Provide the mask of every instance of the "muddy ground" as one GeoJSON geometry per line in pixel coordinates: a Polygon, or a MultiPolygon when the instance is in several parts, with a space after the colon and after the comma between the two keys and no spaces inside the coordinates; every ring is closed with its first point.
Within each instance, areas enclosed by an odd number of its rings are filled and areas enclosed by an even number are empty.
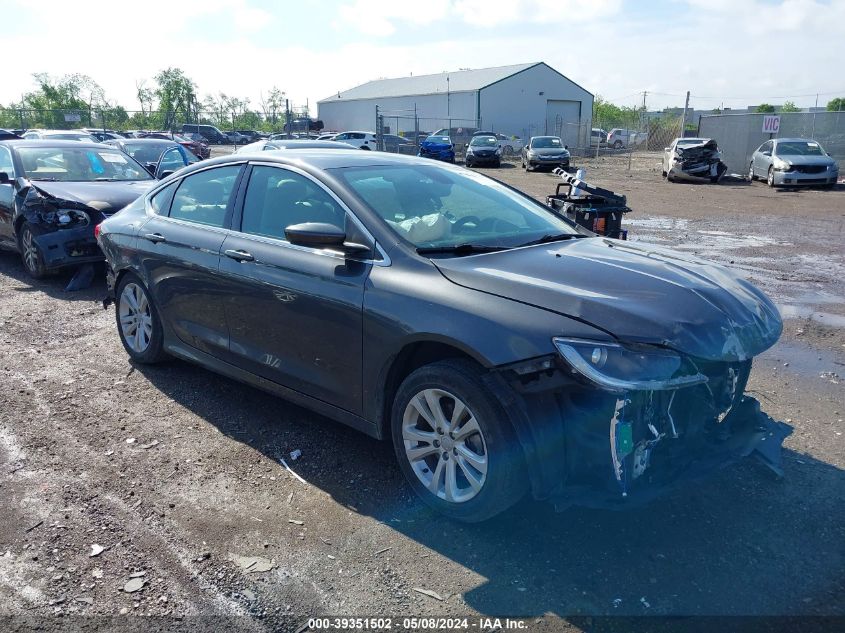
{"type": "MultiPolygon", "coordinates": [[[[592,630],[588,615],[702,615],[845,616],[845,387],[845,239],[845,190],[776,191],[760,183],[727,182],[717,186],[670,184],[661,179],[656,156],[635,157],[629,173],[626,156],[584,161],[590,181],[626,194],[634,212],[625,220],[632,239],[668,245],[731,265],[767,291],[787,318],[783,340],[756,361],[749,387],[769,414],[796,427],[785,443],[785,478],[779,481],[759,463],[746,462],[644,507],[624,512],[571,509],[557,515],[548,505],[528,500],[485,525],[465,526],[439,518],[414,501],[394,462],[390,447],[271,396],[176,360],[156,367],[132,366],[118,340],[112,310],[102,310],[103,277],[85,291],[66,293],[67,274],[36,283],[27,277],[17,256],[0,252],[0,612],[35,619],[6,621],[5,628],[105,622],[71,616],[159,615],[183,618],[179,624],[210,622],[212,629],[297,630],[313,615],[518,615],[530,617],[531,630],[592,630]]],[[[487,172],[540,198],[553,190],[557,177],[509,166],[487,172]]],[[[117,618],[135,629],[150,623],[117,618]]]]}

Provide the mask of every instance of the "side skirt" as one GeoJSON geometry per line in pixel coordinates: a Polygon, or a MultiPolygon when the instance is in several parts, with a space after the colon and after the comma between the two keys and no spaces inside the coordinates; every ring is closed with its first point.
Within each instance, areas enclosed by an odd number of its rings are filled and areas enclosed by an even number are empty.
{"type": "Polygon", "coordinates": [[[180,343],[169,342],[164,345],[167,352],[178,358],[201,366],[214,372],[258,388],[329,418],[347,425],[376,439],[382,439],[377,424],[340,408],[241,369],[218,359],[204,352],[180,343]]]}

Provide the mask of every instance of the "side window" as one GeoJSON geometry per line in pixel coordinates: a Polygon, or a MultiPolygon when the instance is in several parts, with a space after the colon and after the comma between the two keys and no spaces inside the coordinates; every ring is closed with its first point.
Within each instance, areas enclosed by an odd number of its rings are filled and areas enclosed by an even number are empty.
{"type": "Polygon", "coordinates": [[[179,181],[175,181],[155,194],[150,199],[150,205],[152,209],[156,214],[165,216],[168,215],[173,197],[177,187],[180,184],[179,181]]]}
{"type": "Polygon", "coordinates": [[[365,138],[365,134],[361,133],[351,133],[353,134],[349,134],[350,138],[359,140],[365,138]]]}
{"type": "Polygon", "coordinates": [[[346,133],[342,133],[334,137],[334,140],[346,140],[350,138],[350,135],[346,133]]]}
{"type": "Polygon", "coordinates": [[[187,164],[181,152],[180,147],[172,147],[162,154],[158,168],[158,173],[160,174],[166,171],[177,171],[187,164]]]}
{"type": "Polygon", "coordinates": [[[223,227],[225,222],[227,206],[233,193],[234,186],[241,168],[241,165],[230,165],[196,173],[183,178],[175,194],[169,216],[175,218],[210,226],[223,227]]]}
{"type": "Polygon", "coordinates": [[[285,227],[306,222],[315,222],[326,223],[341,227],[345,227],[345,212],[329,194],[310,179],[293,172],[279,168],[259,165],[253,168],[248,185],[243,207],[242,232],[285,240],[285,227]]]}
{"type": "Polygon", "coordinates": [[[11,180],[15,177],[13,161],[10,150],[4,146],[0,146],[0,172],[5,172],[11,180]]]}

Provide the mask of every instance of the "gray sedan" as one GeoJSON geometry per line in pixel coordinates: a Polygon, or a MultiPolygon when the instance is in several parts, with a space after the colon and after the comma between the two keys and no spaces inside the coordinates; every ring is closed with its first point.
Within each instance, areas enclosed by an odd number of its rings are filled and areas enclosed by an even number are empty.
{"type": "Polygon", "coordinates": [[[749,167],[748,177],[751,182],[756,178],[764,178],[770,187],[789,185],[822,185],[831,189],[836,183],[839,175],[837,162],[827,154],[818,142],[808,139],[790,138],[766,140],[753,154],[749,167]]]}

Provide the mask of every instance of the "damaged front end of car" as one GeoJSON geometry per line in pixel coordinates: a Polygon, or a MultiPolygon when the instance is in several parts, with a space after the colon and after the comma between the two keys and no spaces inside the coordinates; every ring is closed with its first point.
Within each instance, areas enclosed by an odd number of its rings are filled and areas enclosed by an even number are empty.
{"type": "Polygon", "coordinates": [[[721,159],[721,154],[715,141],[711,139],[695,144],[677,146],[671,157],[668,173],[670,179],[681,179],[696,182],[708,182],[715,183],[719,181],[727,171],[727,166],[721,159]]]}
{"type": "Polygon", "coordinates": [[[75,201],[55,197],[32,183],[25,191],[21,211],[23,218],[28,224],[46,269],[54,269],[91,262],[101,261],[103,257],[94,237],[94,227],[106,217],[102,212],[88,205],[75,201]]]}
{"type": "Polygon", "coordinates": [[[542,493],[535,485],[535,496],[551,500],[559,511],[573,505],[598,508],[623,508],[649,501],[684,483],[698,480],[721,468],[753,455],[780,476],[782,443],[792,430],[789,425],[776,421],[761,411],[758,401],[744,393],[751,369],[751,359],[723,361],[695,359],[662,347],[555,338],[554,342],[561,356],[510,369],[511,385],[530,403],[527,415],[542,446],[535,442],[548,469],[540,475],[542,493]]]}

